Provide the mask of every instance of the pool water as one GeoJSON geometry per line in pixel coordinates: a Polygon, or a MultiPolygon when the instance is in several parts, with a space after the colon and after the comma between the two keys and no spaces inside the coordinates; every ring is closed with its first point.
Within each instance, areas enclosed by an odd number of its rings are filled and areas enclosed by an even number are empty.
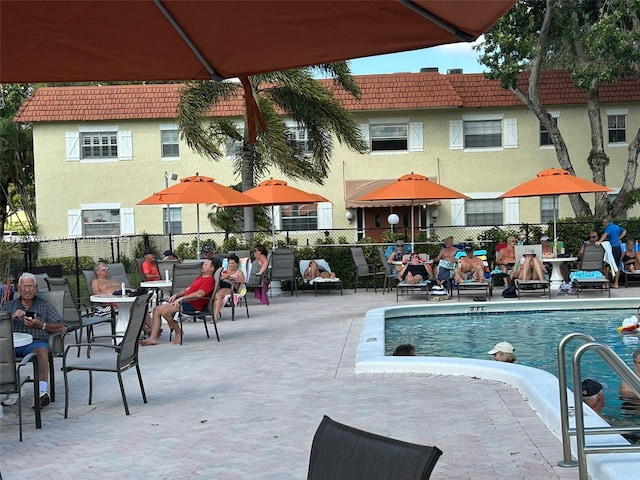
{"type": "MultiPolygon", "coordinates": [[[[640,346],[639,335],[620,334],[616,331],[623,319],[636,313],[635,309],[614,309],[610,310],[572,310],[498,313],[470,313],[451,315],[436,315],[387,318],[385,324],[385,355],[391,355],[398,344],[411,343],[416,347],[416,355],[425,356],[470,358],[492,360],[492,356],[486,353],[498,342],[508,341],[515,347],[516,363],[541,369],[557,376],[557,344],[567,333],[578,332],[589,334],[598,342],[606,344],[616,352],[628,366],[633,367],[632,355],[634,350],[640,346]]],[[[640,423],[640,412],[627,404],[623,405],[618,395],[619,380],[617,376],[596,353],[589,351],[583,355],[581,365],[582,377],[595,379],[604,385],[606,404],[602,414],[633,419],[636,423],[640,423]]],[[[576,340],[569,343],[567,350],[567,376],[569,387],[573,390],[570,368],[571,356],[583,342],[576,340]]]]}

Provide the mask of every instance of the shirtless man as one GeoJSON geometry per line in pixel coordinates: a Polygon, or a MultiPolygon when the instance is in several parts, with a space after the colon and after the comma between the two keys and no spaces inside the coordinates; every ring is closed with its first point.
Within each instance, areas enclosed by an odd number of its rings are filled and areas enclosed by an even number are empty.
{"type": "Polygon", "coordinates": [[[97,264],[95,268],[96,278],[92,281],[91,286],[93,295],[104,294],[111,295],[115,292],[121,290],[121,285],[109,276],[109,267],[102,262],[97,264]]]}
{"type": "Polygon", "coordinates": [[[506,246],[501,249],[498,254],[496,261],[496,266],[503,272],[504,276],[503,277],[505,287],[508,285],[508,278],[509,270],[513,270],[516,262],[515,251],[515,247],[517,240],[515,236],[509,236],[507,239],[506,246]]]}
{"type": "Polygon", "coordinates": [[[472,246],[466,246],[465,249],[466,256],[460,258],[459,263],[459,267],[455,269],[455,278],[456,283],[463,283],[470,280],[471,281],[485,283],[487,280],[484,275],[484,266],[483,261],[479,258],[474,256],[474,250],[472,246]]]}
{"type": "Polygon", "coordinates": [[[437,277],[437,281],[440,286],[446,281],[452,278],[452,273],[454,270],[457,260],[455,256],[459,249],[453,246],[453,237],[449,236],[443,240],[444,242],[444,246],[434,260],[434,264],[438,264],[437,277]]]}

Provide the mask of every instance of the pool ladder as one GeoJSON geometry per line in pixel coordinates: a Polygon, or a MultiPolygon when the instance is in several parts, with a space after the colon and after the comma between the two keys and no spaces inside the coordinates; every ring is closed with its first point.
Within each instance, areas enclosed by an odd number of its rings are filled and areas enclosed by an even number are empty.
{"type": "Polygon", "coordinates": [[[598,445],[586,446],[586,435],[604,435],[640,432],[640,427],[585,427],[583,414],[582,389],[576,387],[582,384],[580,360],[585,352],[592,351],[599,355],[618,376],[627,383],[634,392],[640,397],[640,380],[634,373],[609,346],[597,342],[590,335],[576,332],[566,335],[559,343],[557,349],[559,386],[563,451],[563,460],[557,463],[562,467],[579,467],[579,480],[588,480],[586,455],[596,453],[625,453],[640,452],[640,445],[598,445]],[[567,344],[575,338],[586,342],[577,349],[572,358],[572,377],[574,388],[574,398],[575,428],[569,428],[569,407],[568,403],[565,352],[567,344]],[[572,460],[570,438],[571,434],[576,436],[577,450],[577,461],[572,460]]]}

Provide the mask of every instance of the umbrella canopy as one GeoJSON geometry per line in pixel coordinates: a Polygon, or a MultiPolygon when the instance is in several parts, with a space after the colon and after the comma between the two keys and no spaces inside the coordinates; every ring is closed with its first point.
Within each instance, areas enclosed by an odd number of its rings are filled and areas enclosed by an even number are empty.
{"type": "Polygon", "coordinates": [[[220,80],[380,54],[411,50],[461,41],[473,41],[514,5],[517,0],[416,0],[409,2],[397,0],[374,1],[344,0],[267,1],[261,0],[118,0],[106,1],[84,0],[1,0],[0,8],[0,83],[15,83],[101,81],[132,81],[208,79],[220,80]]]}
{"type": "MultiPolygon", "coordinates": [[[[500,198],[544,196],[557,196],[565,194],[577,194],[586,193],[609,192],[613,190],[611,188],[571,175],[567,170],[556,168],[540,171],[535,178],[515,187],[501,195],[500,198]]],[[[557,233],[556,235],[557,212],[555,209],[556,202],[554,201],[553,237],[554,243],[554,252],[556,248],[557,233]]]]}
{"type": "Polygon", "coordinates": [[[254,206],[271,206],[273,248],[276,248],[275,237],[275,224],[274,205],[280,205],[305,204],[310,204],[322,202],[328,202],[329,200],[319,194],[309,193],[288,185],[286,181],[274,179],[270,179],[262,182],[257,186],[244,192],[245,195],[255,199],[254,206]]]}
{"type": "Polygon", "coordinates": [[[466,195],[444,186],[431,181],[425,176],[418,174],[411,173],[403,176],[392,182],[362,196],[356,200],[361,201],[405,200],[411,201],[411,243],[412,251],[414,248],[414,240],[413,209],[415,203],[419,205],[429,201],[447,199],[468,199],[466,195]]]}
{"type": "Polygon", "coordinates": [[[216,183],[214,178],[197,175],[194,176],[182,178],[179,183],[175,184],[140,201],[137,205],[159,205],[182,204],[196,204],[197,220],[197,258],[199,258],[200,252],[199,204],[215,204],[220,207],[235,206],[233,207],[247,206],[255,204],[255,200],[229,187],[216,183]]]}

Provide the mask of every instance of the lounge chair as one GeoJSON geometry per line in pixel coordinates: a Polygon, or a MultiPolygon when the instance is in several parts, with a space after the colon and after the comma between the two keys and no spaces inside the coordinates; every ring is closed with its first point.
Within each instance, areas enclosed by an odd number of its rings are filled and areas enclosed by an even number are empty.
{"type": "Polygon", "coordinates": [[[307,480],[427,480],[442,453],[439,448],[419,445],[374,434],[338,423],[325,415],[315,434],[311,449],[310,461],[307,480]]]}
{"type": "MultiPolygon", "coordinates": [[[[517,299],[520,299],[521,295],[525,293],[532,293],[539,294],[542,289],[542,296],[547,296],[550,300],[551,296],[551,292],[549,280],[546,278],[542,280],[526,280],[515,279],[514,283],[516,288],[517,299]]],[[[517,264],[523,256],[525,250],[532,249],[536,252],[536,257],[542,261],[543,258],[542,253],[542,247],[540,243],[536,245],[516,245],[515,248],[516,264],[515,268],[517,269],[517,264]]]]}
{"type": "MultiPolygon", "coordinates": [[[[624,284],[627,289],[630,282],[640,282],[640,271],[633,271],[633,272],[626,270],[624,265],[621,261],[619,265],[620,269],[620,279],[624,284]]],[[[621,245],[622,252],[626,252],[626,243],[622,242],[621,245]]],[[[636,252],[638,245],[636,242],[636,252]]]]}
{"type": "MultiPolygon", "coordinates": [[[[342,285],[339,278],[326,278],[318,277],[311,280],[304,278],[304,274],[312,260],[299,260],[299,268],[303,278],[303,286],[302,290],[310,289],[314,289],[314,295],[317,296],[318,290],[322,290],[339,289],[342,297],[343,294],[342,285]]],[[[332,271],[328,263],[325,259],[315,259],[316,263],[326,271],[332,274],[332,271]]]]}
{"type": "Polygon", "coordinates": [[[577,297],[579,298],[581,292],[587,289],[599,289],[602,294],[606,290],[610,299],[610,282],[603,272],[604,270],[604,249],[598,245],[584,245],[582,260],[580,266],[580,270],[571,273],[570,278],[576,288],[577,297]]]}
{"type": "MultiPolygon", "coordinates": [[[[470,292],[474,295],[473,301],[484,301],[491,298],[493,293],[492,279],[491,279],[490,274],[485,274],[486,282],[466,281],[463,283],[456,283],[457,298],[460,302],[460,296],[470,292]],[[479,291],[483,295],[478,295],[479,291]]],[[[474,250],[474,256],[482,260],[486,270],[488,265],[487,258],[487,254],[486,250],[474,250]]],[[[460,258],[467,255],[465,252],[457,252],[456,258],[460,258]]]]}

